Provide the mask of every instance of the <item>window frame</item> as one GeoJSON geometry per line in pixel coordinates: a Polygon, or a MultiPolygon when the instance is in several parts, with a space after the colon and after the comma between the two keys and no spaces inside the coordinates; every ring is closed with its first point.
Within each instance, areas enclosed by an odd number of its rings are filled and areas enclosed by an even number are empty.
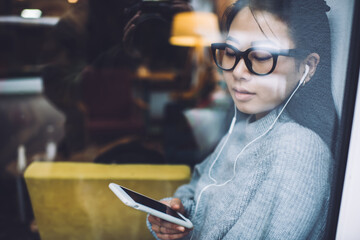
{"type": "MultiPolygon", "coordinates": [[[[360,171],[356,172],[359,168],[346,169],[354,160],[355,155],[359,161],[360,155],[357,155],[356,148],[350,146],[355,145],[356,139],[360,139],[360,131],[354,132],[354,126],[360,124],[360,112],[355,115],[355,111],[360,111],[358,106],[355,110],[356,99],[360,102],[360,90],[358,91],[359,74],[360,64],[360,1],[355,0],[353,10],[352,29],[348,54],[348,60],[344,93],[341,115],[340,125],[337,136],[340,141],[338,145],[335,157],[337,162],[336,166],[335,181],[332,203],[328,220],[329,224],[328,229],[328,239],[350,239],[345,237],[347,231],[343,231],[344,228],[350,229],[353,225],[350,225],[346,222],[350,219],[344,216],[350,217],[346,211],[351,210],[353,218],[360,211],[360,207],[349,194],[354,194],[354,189],[351,191],[348,190],[353,186],[351,182],[344,180],[356,174],[359,175],[360,171]],[[346,203],[346,208],[343,207],[346,203]]],[[[350,230],[360,234],[360,228],[350,230]]]]}

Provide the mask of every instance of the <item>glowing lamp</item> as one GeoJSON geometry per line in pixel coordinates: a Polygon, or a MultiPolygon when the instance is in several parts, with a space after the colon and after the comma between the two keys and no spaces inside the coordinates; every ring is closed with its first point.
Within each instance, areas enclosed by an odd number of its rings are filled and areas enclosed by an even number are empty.
{"type": "Polygon", "coordinates": [[[183,12],[175,15],[172,24],[171,35],[169,40],[171,44],[181,46],[195,47],[198,46],[210,46],[211,43],[220,41],[221,38],[219,28],[218,20],[217,16],[213,13],[207,12],[183,12]]]}

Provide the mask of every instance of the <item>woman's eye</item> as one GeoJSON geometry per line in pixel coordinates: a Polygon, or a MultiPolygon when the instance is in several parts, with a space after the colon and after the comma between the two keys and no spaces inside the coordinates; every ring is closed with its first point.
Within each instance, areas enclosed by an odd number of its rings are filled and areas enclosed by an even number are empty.
{"type": "Polygon", "coordinates": [[[272,55],[268,52],[264,51],[258,51],[254,52],[256,51],[249,53],[249,58],[250,60],[254,60],[259,62],[263,62],[268,61],[272,59],[272,55]]]}
{"type": "Polygon", "coordinates": [[[230,57],[234,57],[236,55],[234,51],[233,50],[229,48],[225,48],[225,55],[230,57]]]}

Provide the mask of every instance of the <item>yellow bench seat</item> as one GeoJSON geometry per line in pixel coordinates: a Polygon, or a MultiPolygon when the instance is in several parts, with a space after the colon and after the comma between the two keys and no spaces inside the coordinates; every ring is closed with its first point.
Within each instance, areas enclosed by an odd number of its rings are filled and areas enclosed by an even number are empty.
{"type": "Polygon", "coordinates": [[[185,165],[154,165],[132,164],[105,164],[69,162],[33,162],[26,170],[24,174],[40,236],[42,240],[77,240],[98,239],[105,240],[109,239],[140,240],[153,239],[146,227],[146,214],[126,206],[114,195],[108,187],[109,183],[114,182],[156,199],[172,196],[177,187],[188,182],[190,178],[190,168],[185,165]]]}

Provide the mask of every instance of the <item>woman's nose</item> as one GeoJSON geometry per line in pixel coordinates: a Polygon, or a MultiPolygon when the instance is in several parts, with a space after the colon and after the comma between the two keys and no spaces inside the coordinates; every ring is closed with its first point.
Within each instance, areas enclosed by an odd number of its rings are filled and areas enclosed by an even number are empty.
{"type": "Polygon", "coordinates": [[[250,72],[247,67],[245,63],[244,59],[240,59],[240,60],[233,70],[233,72],[232,73],[235,79],[248,79],[249,75],[250,77],[250,72]]]}

